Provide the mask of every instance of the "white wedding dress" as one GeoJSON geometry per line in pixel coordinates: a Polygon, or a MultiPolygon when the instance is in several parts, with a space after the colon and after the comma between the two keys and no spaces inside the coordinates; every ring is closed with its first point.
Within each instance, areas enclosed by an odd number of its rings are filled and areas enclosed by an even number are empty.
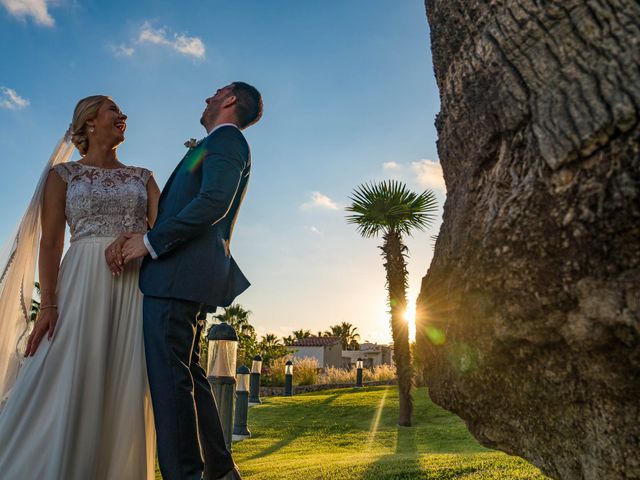
{"type": "Polygon", "coordinates": [[[86,166],[75,161],[57,165],[53,168],[67,184],[66,215],[71,232],[71,244],[61,263],[57,287],[58,323],[51,343],[45,336],[33,357],[26,359],[0,413],[0,480],[141,480],[154,478],[155,454],[155,436],[143,345],[142,296],[138,288],[139,261],[128,264],[120,277],[114,277],[106,265],[103,250],[122,232],[145,231],[147,202],[146,184],[151,173],[143,168],[129,167],[108,170],[86,166]]]}

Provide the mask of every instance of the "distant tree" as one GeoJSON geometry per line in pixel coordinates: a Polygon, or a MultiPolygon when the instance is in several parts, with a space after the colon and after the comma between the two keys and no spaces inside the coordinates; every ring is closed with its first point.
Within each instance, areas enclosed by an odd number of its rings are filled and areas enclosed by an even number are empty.
{"type": "Polygon", "coordinates": [[[345,209],[352,214],[347,216],[347,223],[355,224],[359,233],[366,238],[376,237],[381,234],[383,238],[382,254],[386,271],[386,280],[388,291],[388,303],[390,307],[392,332],[394,347],[394,358],[397,370],[399,394],[399,426],[410,426],[413,407],[412,393],[413,381],[413,372],[408,333],[408,323],[405,318],[407,299],[408,274],[406,262],[408,251],[402,236],[411,235],[413,230],[425,230],[436,219],[437,203],[434,192],[428,190],[418,194],[410,190],[402,182],[391,180],[377,183],[365,184],[356,188],[351,197],[352,204],[345,209]]]}
{"type": "Polygon", "coordinates": [[[324,332],[326,336],[337,336],[341,338],[342,346],[342,350],[355,350],[359,349],[359,342],[358,344],[359,335],[356,331],[358,327],[354,327],[350,322],[342,322],[342,323],[330,326],[328,331],[324,332]]]}
{"type": "Polygon", "coordinates": [[[284,345],[291,345],[297,340],[311,337],[312,335],[310,330],[305,330],[302,329],[298,330],[294,330],[291,335],[282,338],[284,345]]]}
{"type": "Polygon", "coordinates": [[[233,304],[228,307],[220,314],[212,316],[212,317],[220,322],[224,322],[234,327],[238,335],[255,335],[255,328],[249,323],[249,318],[252,312],[243,308],[240,304],[233,304]]]}
{"type": "Polygon", "coordinates": [[[295,330],[291,333],[293,333],[293,337],[297,340],[299,339],[308,338],[312,336],[310,330],[305,330],[301,329],[299,330],[295,330]]]}
{"type": "Polygon", "coordinates": [[[280,340],[275,334],[268,333],[263,336],[258,344],[259,349],[265,364],[271,365],[275,359],[283,357],[290,353],[288,348],[280,340]]]}

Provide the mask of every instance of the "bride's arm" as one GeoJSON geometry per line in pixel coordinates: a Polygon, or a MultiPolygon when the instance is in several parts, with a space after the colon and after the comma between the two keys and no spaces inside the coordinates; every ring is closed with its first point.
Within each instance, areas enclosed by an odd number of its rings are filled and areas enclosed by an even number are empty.
{"type": "Polygon", "coordinates": [[[56,291],[59,267],[64,245],[66,183],[52,170],[49,174],[45,186],[41,218],[42,232],[38,264],[41,294],[41,309],[35,326],[28,340],[25,356],[34,355],[44,335],[48,332],[48,338],[52,338],[58,317],[56,298],[56,291]]]}
{"type": "Polygon", "coordinates": [[[153,227],[157,218],[158,210],[158,205],[161,192],[153,176],[152,175],[147,183],[147,196],[148,200],[147,211],[147,220],[149,228],[153,227]]]}

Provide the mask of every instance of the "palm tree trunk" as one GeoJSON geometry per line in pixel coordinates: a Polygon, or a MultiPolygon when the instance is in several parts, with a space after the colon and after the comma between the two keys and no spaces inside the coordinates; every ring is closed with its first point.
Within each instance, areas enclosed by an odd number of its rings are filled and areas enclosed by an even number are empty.
{"type": "Polygon", "coordinates": [[[392,229],[384,235],[384,243],[381,247],[385,261],[384,265],[386,270],[391,316],[391,323],[394,348],[394,360],[397,370],[399,394],[399,418],[398,425],[403,426],[411,426],[413,403],[412,397],[413,377],[413,369],[410,354],[408,327],[408,323],[405,318],[405,314],[407,303],[407,273],[405,258],[406,246],[403,245],[400,233],[392,229]]]}

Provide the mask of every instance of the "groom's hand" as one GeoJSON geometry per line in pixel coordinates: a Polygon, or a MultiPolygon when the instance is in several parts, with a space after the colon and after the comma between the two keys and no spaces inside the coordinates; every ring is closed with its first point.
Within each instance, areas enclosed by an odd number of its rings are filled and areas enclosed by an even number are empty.
{"type": "Polygon", "coordinates": [[[131,234],[122,234],[106,248],[104,253],[106,262],[113,275],[117,276],[121,274],[124,266],[124,259],[122,251],[122,248],[125,243],[131,236],[131,234]]]}
{"type": "Polygon", "coordinates": [[[130,234],[128,239],[122,248],[123,255],[125,264],[131,261],[145,256],[149,254],[143,238],[145,234],[137,233],[135,234],[130,234]]]}

